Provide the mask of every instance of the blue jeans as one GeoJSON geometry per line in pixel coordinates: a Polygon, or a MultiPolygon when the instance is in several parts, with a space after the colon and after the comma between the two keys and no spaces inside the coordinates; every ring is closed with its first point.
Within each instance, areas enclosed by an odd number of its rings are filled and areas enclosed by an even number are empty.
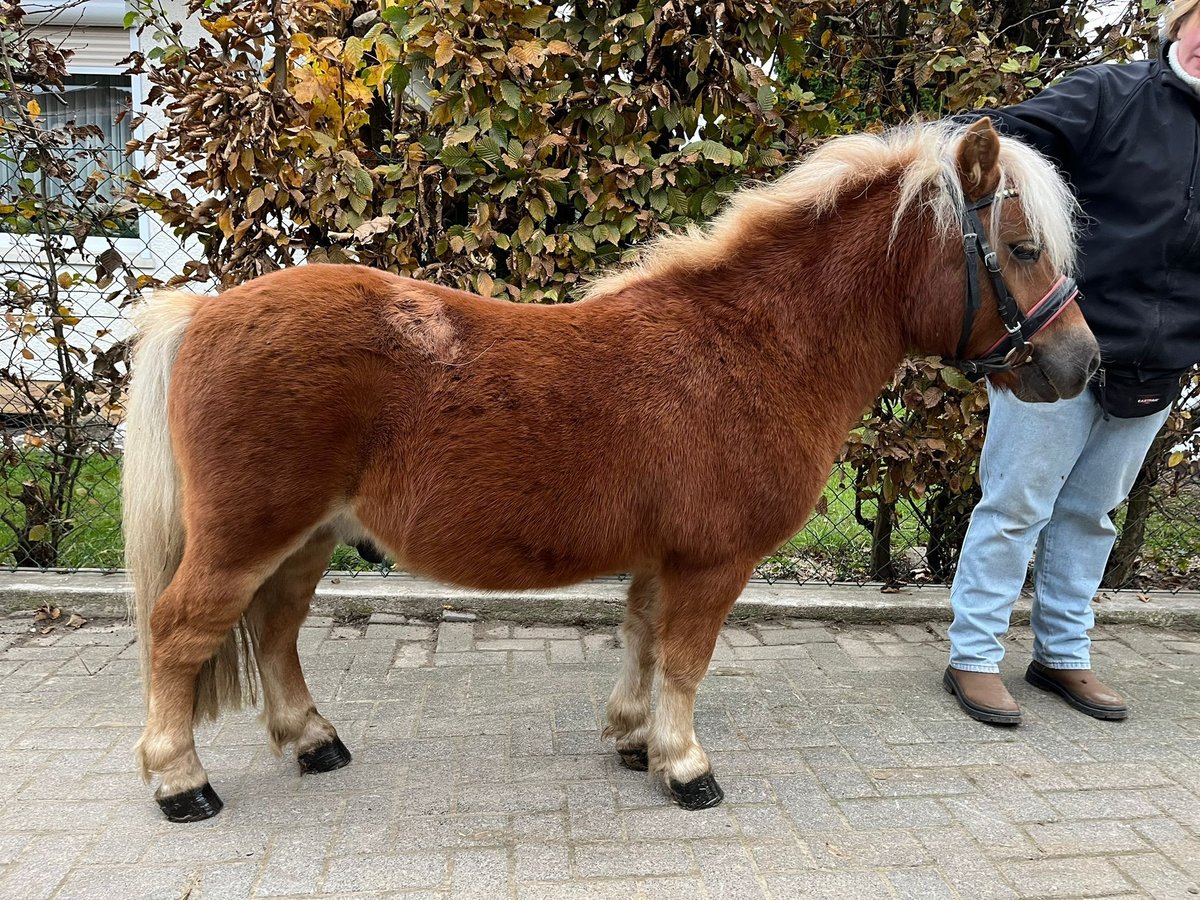
{"type": "Polygon", "coordinates": [[[1049,403],[1025,403],[989,384],[990,416],[979,468],[982,497],[972,514],[951,592],[954,620],[949,630],[952,666],[963,671],[996,673],[1005,652],[999,638],[1005,633],[1036,545],[1035,586],[1031,616],[1034,639],[1033,658],[1049,668],[1090,669],[1090,641],[1086,632],[1095,624],[1091,605],[1117,534],[1109,514],[1126,498],[1149,449],[1170,410],[1138,419],[1106,418],[1088,389],[1076,398],[1049,403]]]}

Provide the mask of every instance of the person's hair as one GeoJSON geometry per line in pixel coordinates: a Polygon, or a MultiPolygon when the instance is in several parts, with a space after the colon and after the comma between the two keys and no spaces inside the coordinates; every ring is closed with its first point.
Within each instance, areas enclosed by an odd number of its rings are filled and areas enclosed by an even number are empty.
{"type": "Polygon", "coordinates": [[[1177,39],[1179,26],[1184,19],[1200,5],[1200,0],[1176,0],[1165,14],[1165,33],[1169,41],[1177,39]]]}

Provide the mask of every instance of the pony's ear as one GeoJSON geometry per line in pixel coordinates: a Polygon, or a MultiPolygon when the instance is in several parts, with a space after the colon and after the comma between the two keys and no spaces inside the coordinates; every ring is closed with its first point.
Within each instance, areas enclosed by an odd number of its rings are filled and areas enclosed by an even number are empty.
{"type": "Polygon", "coordinates": [[[999,157],[1000,151],[1000,139],[989,118],[983,117],[972,124],[964,133],[957,152],[957,167],[964,194],[968,200],[976,200],[995,191],[1000,181],[999,157]]]}

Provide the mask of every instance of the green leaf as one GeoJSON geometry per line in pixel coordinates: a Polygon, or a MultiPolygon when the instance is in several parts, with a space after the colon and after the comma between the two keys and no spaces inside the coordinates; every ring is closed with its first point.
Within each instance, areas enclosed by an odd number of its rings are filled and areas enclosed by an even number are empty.
{"type": "Polygon", "coordinates": [[[486,136],[476,143],[474,149],[477,157],[493,165],[497,165],[500,161],[503,151],[498,141],[494,138],[490,136],[486,136]]]}
{"type": "Polygon", "coordinates": [[[716,141],[710,140],[705,140],[700,143],[700,151],[703,157],[711,161],[728,165],[732,164],[732,154],[730,150],[722,144],[716,141]]]}
{"type": "Polygon", "coordinates": [[[974,387],[974,383],[968,379],[957,369],[950,367],[946,367],[941,370],[941,378],[947,385],[957,390],[964,391],[971,391],[974,387]]]}
{"type": "Polygon", "coordinates": [[[757,99],[759,107],[765,112],[770,112],[775,108],[777,100],[774,90],[768,85],[764,84],[759,86],[757,93],[757,99]]]}
{"type": "Polygon", "coordinates": [[[354,188],[357,194],[364,196],[369,196],[372,191],[372,180],[368,171],[362,168],[356,168],[352,170],[352,176],[354,188]]]}
{"type": "Polygon", "coordinates": [[[470,162],[472,157],[470,151],[462,147],[446,147],[438,156],[446,166],[452,169],[456,169],[470,162]]]}
{"type": "Polygon", "coordinates": [[[40,523],[29,530],[28,539],[32,542],[41,542],[47,540],[50,536],[50,530],[48,526],[40,523]]]}
{"type": "Polygon", "coordinates": [[[548,6],[535,6],[524,10],[514,10],[508,13],[513,16],[519,24],[528,29],[538,29],[547,23],[552,9],[548,6]]]}
{"type": "Polygon", "coordinates": [[[500,83],[500,90],[506,105],[515,110],[521,109],[521,92],[515,84],[507,80],[500,83]]]}
{"type": "Polygon", "coordinates": [[[422,15],[416,17],[411,20],[400,30],[399,35],[402,40],[407,40],[418,34],[428,24],[433,21],[433,17],[429,15],[422,15]]]}

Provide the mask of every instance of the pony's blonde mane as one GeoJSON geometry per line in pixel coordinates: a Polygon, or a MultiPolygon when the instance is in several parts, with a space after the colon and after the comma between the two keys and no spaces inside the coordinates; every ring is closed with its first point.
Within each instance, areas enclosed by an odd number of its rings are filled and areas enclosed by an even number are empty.
{"type": "MultiPolygon", "coordinates": [[[[738,242],[787,213],[803,207],[817,218],[833,210],[842,197],[899,171],[899,194],[892,227],[893,239],[913,206],[922,205],[930,212],[936,233],[941,239],[957,238],[964,199],[955,164],[958,145],[970,123],[944,121],[915,124],[880,134],[857,134],[832,139],[774,182],[746,187],[731,195],[723,211],[706,227],[690,226],[684,231],[664,234],[649,242],[634,262],[605,275],[588,285],[585,297],[615,293],[641,280],[678,273],[709,270],[730,259],[738,242]]],[[[1075,212],[1078,204],[1060,175],[1037,151],[1012,138],[1001,136],[1001,180],[991,212],[993,229],[998,223],[1006,189],[1017,191],[1032,234],[1057,270],[1073,272],[1076,252],[1075,212]]]]}

